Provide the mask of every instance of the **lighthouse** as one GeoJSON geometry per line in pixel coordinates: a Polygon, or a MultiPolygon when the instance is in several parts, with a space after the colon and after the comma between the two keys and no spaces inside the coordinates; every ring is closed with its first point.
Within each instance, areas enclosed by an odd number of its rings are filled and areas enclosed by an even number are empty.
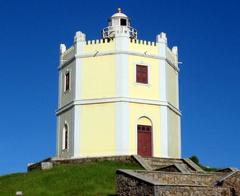
{"type": "Polygon", "coordinates": [[[138,31],[134,28],[128,16],[123,13],[121,9],[117,9],[119,10],[109,18],[107,27],[103,28],[100,39],[92,40],[87,40],[85,34],[80,31],[76,32],[72,46],[68,48],[63,44],[60,45],[60,61],[58,69],[59,77],[59,88],[57,116],[57,157],[64,158],[92,157],[101,156],[134,155],[138,154],[147,157],[156,157],[181,158],[181,115],[179,107],[179,85],[178,50],[176,46],[169,48],[166,34],[162,32],[157,35],[155,42],[138,39],[138,31]]]}

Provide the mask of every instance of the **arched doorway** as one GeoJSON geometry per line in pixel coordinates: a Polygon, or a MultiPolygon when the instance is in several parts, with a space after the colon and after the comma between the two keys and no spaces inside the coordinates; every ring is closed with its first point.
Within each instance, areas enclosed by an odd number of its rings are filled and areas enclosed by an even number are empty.
{"type": "Polygon", "coordinates": [[[137,127],[137,151],[138,155],[144,156],[147,157],[151,157],[152,155],[152,123],[150,119],[146,117],[142,117],[138,120],[137,127]]]}

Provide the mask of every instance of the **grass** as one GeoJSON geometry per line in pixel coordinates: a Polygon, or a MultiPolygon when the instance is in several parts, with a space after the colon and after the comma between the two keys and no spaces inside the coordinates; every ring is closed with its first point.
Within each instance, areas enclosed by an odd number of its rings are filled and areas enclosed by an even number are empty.
{"type": "Polygon", "coordinates": [[[64,196],[95,195],[99,196],[104,195],[115,195],[115,171],[120,168],[125,169],[140,169],[140,166],[134,164],[130,164],[113,161],[105,161],[101,162],[89,163],[84,164],[74,165],[61,165],[57,166],[50,170],[42,171],[38,170],[27,173],[20,173],[8,175],[0,177],[0,196],[14,196],[16,193],[16,191],[22,191],[24,196],[46,196],[51,195],[64,196]]]}

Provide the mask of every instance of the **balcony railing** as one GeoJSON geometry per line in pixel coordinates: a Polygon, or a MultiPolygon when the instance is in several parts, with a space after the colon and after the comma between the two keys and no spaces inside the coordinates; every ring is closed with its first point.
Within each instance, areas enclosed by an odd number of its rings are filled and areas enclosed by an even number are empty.
{"type": "Polygon", "coordinates": [[[128,26],[120,26],[114,27],[110,26],[105,28],[102,30],[102,37],[105,38],[111,38],[115,37],[116,31],[119,31],[127,33],[129,32],[129,37],[133,39],[137,39],[137,30],[132,27],[128,26]]]}

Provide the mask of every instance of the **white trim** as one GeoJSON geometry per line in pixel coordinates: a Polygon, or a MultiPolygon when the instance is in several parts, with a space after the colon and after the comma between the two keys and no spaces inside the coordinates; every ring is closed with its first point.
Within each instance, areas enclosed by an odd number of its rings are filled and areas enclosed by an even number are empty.
{"type": "Polygon", "coordinates": [[[64,73],[64,85],[63,83],[64,87],[64,94],[69,93],[71,90],[72,79],[70,78],[72,77],[71,74],[71,70],[70,69],[66,69],[66,71],[64,73]],[[66,89],[66,75],[69,74],[69,89],[66,89]]]}
{"type": "MultiPolygon", "coordinates": [[[[73,110],[73,115],[72,122],[73,126],[72,141],[73,144],[72,145],[73,150],[72,155],[73,157],[80,156],[80,147],[81,121],[81,107],[77,105],[76,104],[73,110]]],[[[74,89],[73,98],[75,100],[81,99],[82,95],[83,79],[82,74],[82,68],[83,64],[82,59],[78,58],[76,58],[75,61],[74,73],[75,73],[74,89]]],[[[75,42],[75,49],[76,55],[81,54],[84,50],[84,46],[85,42],[80,40],[75,42]]]]}
{"type": "MultiPolygon", "coordinates": [[[[128,96],[129,74],[128,73],[129,66],[128,63],[128,54],[116,53],[116,84],[117,96],[128,96]]],[[[125,36],[116,36],[115,41],[116,52],[117,51],[126,50],[128,50],[129,46],[129,38],[125,36]]]]}
{"type": "MultiPolygon", "coordinates": [[[[104,52],[100,52],[95,56],[103,56],[112,55],[123,54],[137,56],[149,58],[155,59],[159,59],[167,61],[170,67],[171,66],[175,71],[179,72],[180,69],[174,64],[166,57],[163,58],[162,56],[153,54],[146,54],[138,52],[126,51],[108,51],[104,52]]],[[[76,55],[72,58],[68,60],[64,60],[66,61],[61,65],[59,65],[58,69],[61,69],[66,66],[75,59],[78,58],[88,58],[94,56],[96,52],[94,50],[94,52],[82,54],[80,55],[76,55]]]]}
{"type": "MultiPolygon", "coordinates": [[[[166,40],[162,42],[158,42],[157,45],[159,49],[159,55],[162,59],[159,60],[159,79],[160,93],[159,95],[161,100],[168,103],[168,104],[172,106],[168,101],[168,97],[167,80],[168,79],[167,74],[167,64],[172,61],[169,61],[168,63],[167,54],[166,56],[167,44],[167,40],[166,40]]],[[[169,125],[168,111],[168,107],[160,107],[160,140],[161,156],[166,158],[169,157],[169,140],[168,142],[169,136],[169,129],[168,125],[169,125]]]]}
{"type": "Polygon", "coordinates": [[[159,65],[159,82],[160,90],[159,92],[160,100],[166,101],[168,100],[167,97],[167,72],[166,61],[162,60],[160,60],[159,65]]]}
{"type": "Polygon", "coordinates": [[[124,102],[119,102],[117,103],[116,104],[116,155],[127,155],[129,154],[130,136],[130,129],[129,131],[130,123],[130,118],[129,107],[128,103],[124,102]]]}
{"type": "MultiPolygon", "coordinates": [[[[79,99],[81,98],[82,94],[83,81],[82,77],[83,79],[82,73],[83,75],[82,70],[83,64],[82,59],[79,58],[75,58],[75,81],[74,88],[75,86],[74,93],[74,100],[79,99]]],[[[80,53],[81,54],[83,52],[84,42],[77,42],[75,46],[76,50],[76,55],[80,53]]]]}
{"type": "Polygon", "coordinates": [[[179,158],[183,157],[182,156],[182,147],[181,136],[182,138],[181,133],[181,118],[179,115],[178,120],[178,129],[179,127],[178,134],[178,138],[179,136],[178,140],[179,144],[178,149],[179,147],[178,151],[179,149],[179,158]]]}
{"type": "Polygon", "coordinates": [[[160,141],[161,157],[169,158],[167,157],[169,157],[168,150],[168,144],[169,146],[168,141],[168,108],[166,107],[160,107],[160,141]]]}
{"type": "Polygon", "coordinates": [[[179,73],[176,73],[176,92],[177,98],[176,96],[177,102],[176,100],[177,104],[176,102],[176,107],[179,108],[179,73]]]}
{"type": "Polygon", "coordinates": [[[73,125],[74,129],[73,138],[73,150],[74,148],[73,152],[73,156],[75,157],[80,156],[80,144],[81,134],[80,136],[81,132],[81,106],[75,106],[74,108],[73,125]]]}
{"type": "MultiPolygon", "coordinates": [[[[125,155],[129,154],[130,133],[129,130],[130,119],[129,108],[128,103],[124,102],[120,102],[116,103],[116,154],[119,155],[125,155]]],[[[128,62],[128,55],[126,54],[120,53],[116,53],[116,92],[117,96],[121,97],[125,97],[128,96],[129,75],[128,71],[129,67],[128,62]]],[[[127,50],[128,50],[130,41],[129,42],[129,37],[124,35],[116,35],[115,40],[115,47],[116,51],[127,50]]],[[[99,53],[96,55],[99,56],[99,53]]]]}
{"type": "Polygon", "coordinates": [[[62,141],[61,150],[64,151],[69,151],[69,150],[70,144],[69,146],[70,138],[69,140],[70,136],[70,131],[69,122],[68,124],[66,120],[63,125],[62,132],[62,141]],[[66,140],[65,141],[66,132],[68,133],[67,136],[67,148],[65,148],[65,144],[66,140]]]}
{"type": "Polygon", "coordinates": [[[61,153],[60,142],[61,138],[59,137],[61,137],[60,130],[60,116],[57,116],[57,132],[56,136],[57,142],[56,143],[57,157],[59,157],[61,153]]]}
{"type": "Polygon", "coordinates": [[[174,106],[170,103],[166,101],[155,100],[145,99],[134,98],[126,97],[111,97],[109,98],[104,98],[88,99],[76,100],[71,102],[60,108],[56,111],[57,116],[58,115],[62,113],[76,105],[83,105],[94,104],[105,103],[124,102],[135,103],[144,104],[161,106],[165,106],[172,110],[174,112],[179,115],[181,115],[181,112],[174,106]]]}
{"type": "Polygon", "coordinates": [[[133,73],[135,74],[134,77],[135,78],[134,85],[138,86],[138,85],[142,86],[151,87],[152,81],[150,75],[151,77],[151,64],[147,63],[143,61],[137,61],[139,62],[135,62],[133,63],[135,67],[134,68],[135,72],[133,73]],[[143,83],[137,82],[137,74],[136,76],[137,72],[137,65],[140,65],[147,66],[148,78],[148,83],[143,83]]]}
{"type": "Polygon", "coordinates": [[[135,118],[135,136],[136,150],[136,154],[138,154],[138,123],[140,119],[144,117],[148,119],[149,119],[149,120],[151,123],[151,143],[152,147],[151,145],[152,155],[150,156],[154,157],[155,155],[155,151],[154,144],[155,146],[154,140],[154,136],[155,132],[153,123],[152,119],[145,114],[141,114],[143,115],[139,115],[137,118],[136,120],[135,118]]]}
{"type": "Polygon", "coordinates": [[[62,71],[59,71],[59,75],[58,78],[59,76],[58,81],[58,107],[61,107],[62,99],[62,71]]]}

